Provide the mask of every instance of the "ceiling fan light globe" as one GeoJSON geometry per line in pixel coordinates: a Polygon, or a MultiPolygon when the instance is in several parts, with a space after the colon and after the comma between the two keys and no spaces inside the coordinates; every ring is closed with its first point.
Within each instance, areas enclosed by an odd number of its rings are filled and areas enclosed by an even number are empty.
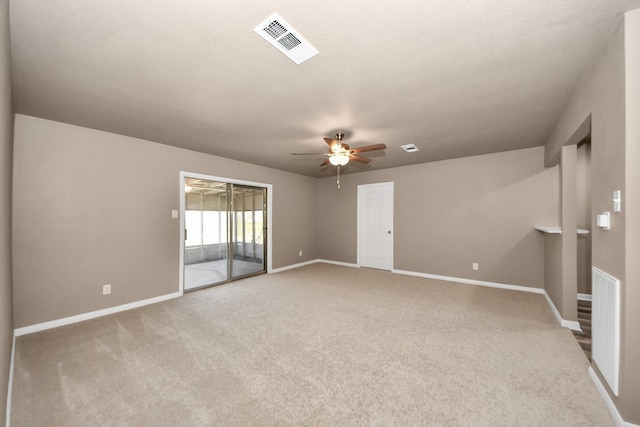
{"type": "Polygon", "coordinates": [[[342,155],[338,154],[340,155],[335,155],[330,157],[329,160],[332,165],[337,166],[343,166],[347,164],[349,160],[349,156],[342,155]]]}

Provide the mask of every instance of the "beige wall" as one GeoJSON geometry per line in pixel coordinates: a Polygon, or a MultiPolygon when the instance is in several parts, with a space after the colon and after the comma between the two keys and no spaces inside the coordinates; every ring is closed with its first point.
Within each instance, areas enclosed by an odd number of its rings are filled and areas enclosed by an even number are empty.
{"type": "Polygon", "coordinates": [[[561,227],[562,231],[561,238],[561,266],[562,270],[561,293],[562,297],[560,301],[554,300],[555,305],[564,320],[577,321],[577,244],[577,145],[567,145],[562,148],[561,157],[561,227]]]}
{"type": "Polygon", "coordinates": [[[545,169],[543,165],[543,147],[506,152],[347,175],[342,176],[340,192],[336,187],[335,176],[318,180],[318,254],[320,258],[350,263],[357,263],[357,185],[391,181],[395,182],[394,219],[394,269],[538,288],[544,287],[543,248],[544,242],[542,234],[534,230],[535,225],[558,225],[559,215],[558,168],[545,169]],[[472,262],[479,262],[479,271],[472,271],[472,262]]]}
{"type": "Polygon", "coordinates": [[[577,153],[577,225],[579,229],[585,229],[591,231],[587,234],[582,234],[578,235],[577,243],[578,253],[577,257],[578,265],[577,275],[578,285],[578,292],[582,294],[591,294],[591,237],[592,233],[591,226],[591,188],[590,179],[591,175],[590,168],[590,142],[585,142],[578,146],[577,153]]]}
{"type": "Polygon", "coordinates": [[[558,311],[562,310],[562,302],[564,296],[562,290],[563,264],[562,261],[562,246],[563,240],[561,234],[544,233],[544,287],[549,297],[558,311]]]}
{"type": "Polygon", "coordinates": [[[587,75],[580,84],[571,102],[563,113],[546,144],[545,157],[547,166],[553,166],[553,159],[558,159],[562,146],[573,143],[577,144],[582,138],[571,139],[575,135],[583,135],[578,130],[591,114],[591,137],[592,209],[591,213],[593,254],[593,264],[624,281],[624,257],[617,255],[612,249],[619,248],[621,256],[624,247],[624,212],[613,215],[614,227],[609,231],[603,231],[595,227],[595,213],[612,210],[611,201],[614,190],[624,190],[624,149],[625,143],[624,96],[624,27],[620,25],[607,48],[591,73],[587,75]]]}
{"type": "Polygon", "coordinates": [[[640,303],[638,292],[639,279],[637,258],[633,263],[625,263],[635,249],[629,247],[625,236],[637,226],[631,224],[633,216],[638,220],[637,214],[631,208],[639,193],[637,172],[625,167],[625,161],[637,168],[637,157],[630,163],[629,156],[637,145],[637,138],[632,141],[626,132],[632,130],[640,115],[638,110],[637,95],[631,93],[629,83],[637,82],[639,74],[637,69],[625,72],[625,66],[633,68],[640,56],[638,52],[639,11],[627,14],[626,24],[621,22],[607,48],[597,60],[595,66],[580,83],[572,99],[563,113],[546,144],[545,159],[548,166],[556,164],[563,145],[580,142],[571,138],[591,114],[591,196],[592,264],[621,280],[623,291],[623,323],[620,397],[611,396],[625,421],[640,423],[640,406],[637,401],[640,394],[640,349],[637,308],[640,303]],[[595,215],[604,211],[612,211],[612,198],[614,190],[621,190],[623,195],[623,212],[613,213],[611,230],[607,231],[595,227],[595,215]],[[625,113],[625,98],[635,96],[635,101],[628,99],[625,113]],[[625,42],[627,49],[625,64],[625,42]]]}
{"type": "Polygon", "coordinates": [[[626,190],[623,194],[623,209],[626,213],[626,244],[625,256],[626,278],[624,292],[624,307],[621,385],[623,393],[617,403],[626,420],[640,425],[640,255],[640,9],[627,14],[625,30],[626,72],[626,142],[625,151],[626,169],[626,190]]]}
{"type": "Polygon", "coordinates": [[[277,268],[316,258],[315,247],[316,203],[316,181],[312,178],[114,134],[21,115],[17,115],[15,127],[14,184],[13,214],[14,310],[15,327],[21,327],[172,293],[178,291],[179,257],[179,220],[171,217],[171,210],[179,208],[179,171],[273,184],[273,267],[277,268]],[[101,296],[101,284],[112,283],[112,295],[101,296]],[[303,249],[303,258],[297,255],[303,249]]]}
{"type": "Polygon", "coordinates": [[[1,166],[0,191],[0,326],[0,413],[4,414],[6,410],[7,390],[13,335],[13,324],[11,284],[12,277],[11,266],[11,202],[12,162],[12,134],[13,123],[12,100],[8,13],[8,0],[2,0],[0,4],[0,134],[0,162],[1,166]]]}

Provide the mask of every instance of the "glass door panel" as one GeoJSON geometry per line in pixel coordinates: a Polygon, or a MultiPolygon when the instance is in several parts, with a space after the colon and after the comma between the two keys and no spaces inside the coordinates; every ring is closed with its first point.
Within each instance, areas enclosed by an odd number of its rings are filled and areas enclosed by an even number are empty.
{"type": "Polygon", "coordinates": [[[266,189],[239,185],[233,185],[232,189],[233,199],[233,241],[232,278],[241,277],[267,271],[264,253],[265,237],[265,211],[266,189]]]}
{"type": "Polygon", "coordinates": [[[186,178],[185,185],[185,245],[184,288],[187,290],[219,283],[228,280],[228,252],[227,248],[228,240],[228,185],[224,183],[191,178],[186,178]]]}

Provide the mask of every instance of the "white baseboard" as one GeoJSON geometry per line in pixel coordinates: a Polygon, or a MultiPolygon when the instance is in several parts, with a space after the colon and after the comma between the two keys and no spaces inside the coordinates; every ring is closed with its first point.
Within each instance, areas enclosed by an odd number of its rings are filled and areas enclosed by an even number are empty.
{"type": "Polygon", "coordinates": [[[592,301],[592,295],[590,294],[577,293],[577,299],[581,301],[592,301]]]}
{"type": "Polygon", "coordinates": [[[355,268],[360,268],[359,264],[348,263],[330,260],[322,259],[317,259],[316,262],[336,265],[355,268]]]}
{"type": "Polygon", "coordinates": [[[392,270],[393,273],[413,276],[461,283],[495,288],[512,290],[540,294],[544,293],[544,289],[515,285],[505,284],[493,282],[481,281],[470,279],[461,278],[437,275],[424,273],[401,270],[392,270]]]}
{"type": "MultiPolygon", "coordinates": [[[[570,321],[563,319],[547,293],[544,289],[515,285],[461,278],[402,270],[392,269],[392,273],[426,278],[468,284],[503,289],[540,294],[543,294],[548,303],[551,308],[554,315],[561,326],[578,331],[582,331],[579,322],[575,321],[570,321]]],[[[319,259],[314,260],[279,268],[271,271],[273,273],[279,272],[304,266],[316,263],[325,263],[349,267],[359,267],[357,264],[347,263],[329,260],[319,259]]]]}
{"type": "Polygon", "coordinates": [[[617,408],[613,402],[605,387],[602,383],[591,365],[588,369],[588,373],[605,404],[617,427],[640,427],[640,425],[627,422],[623,419],[617,408]]]}
{"type": "Polygon", "coordinates": [[[560,324],[562,326],[573,330],[582,332],[579,322],[575,321],[571,321],[563,319],[550,297],[545,290],[543,293],[554,315],[560,324]]]}
{"type": "Polygon", "coordinates": [[[506,284],[469,279],[445,276],[401,270],[392,270],[393,273],[415,276],[440,280],[450,281],[474,285],[505,289],[539,294],[543,294],[548,303],[551,308],[554,315],[560,324],[561,326],[578,331],[582,331],[579,322],[575,321],[570,321],[563,319],[547,293],[544,289],[527,287],[523,286],[506,284]]]}
{"type": "Polygon", "coordinates": [[[309,260],[311,261],[307,261],[300,263],[294,264],[269,270],[269,273],[277,273],[293,269],[299,268],[304,266],[313,264],[319,261],[317,260],[309,260]]]}
{"type": "MultiPolygon", "coordinates": [[[[73,316],[15,329],[14,336],[20,336],[96,318],[139,307],[160,302],[181,296],[182,292],[174,293],[113,307],[73,316]]],[[[497,288],[534,293],[543,294],[547,300],[555,316],[561,325],[574,330],[581,331],[579,322],[563,320],[558,311],[546,292],[542,289],[529,287],[468,279],[401,270],[394,270],[393,273],[420,277],[497,288]]],[[[270,273],[276,273],[309,265],[316,263],[324,263],[355,268],[360,268],[357,264],[321,259],[317,259],[291,265],[270,270],[270,273]]]]}
{"type": "Polygon", "coordinates": [[[359,268],[360,266],[356,264],[322,259],[316,259],[304,262],[274,269],[271,270],[270,273],[278,273],[284,271],[293,269],[317,263],[324,263],[342,266],[355,268],[359,268]]]}
{"type": "Polygon", "coordinates": [[[183,295],[182,291],[130,303],[99,310],[41,323],[14,329],[15,336],[20,336],[50,329],[100,317],[128,310],[156,303],[179,297],[183,295]]]}
{"type": "MultiPolygon", "coordinates": [[[[14,330],[14,336],[20,336],[42,331],[104,316],[164,301],[182,296],[183,292],[180,291],[173,293],[135,302],[77,315],[41,323],[18,328],[14,330]]],[[[320,262],[351,267],[357,267],[359,265],[328,260],[317,259],[308,261],[271,270],[269,273],[276,273],[320,262]]]]}
{"type": "MultiPolygon", "coordinates": [[[[446,281],[496,288],[512,290],[539,294],[543,294],[544,290],[539,288],[535,288],[523,286],[498,283],[446,276],[402,270],[391,269],[391,273],[413,276],[446,281]]],[[[279,268],[272,271],[273,273],[301,267],[304,266],[316,263],[324,263],[355,268],[360,268],[359,264],[348,263],[330,260],[320,259],[316,259],[314,260],[279,268]]]]}
{"type": "Polygon", "coordinates": [[[6,425],[7,427],[11,425],[12,394],[14,374],[15,358],[16,335],[14,330],[12,342],[12,348],[10,358],[9,374],[7,390],[6,409],[6,425]]]}

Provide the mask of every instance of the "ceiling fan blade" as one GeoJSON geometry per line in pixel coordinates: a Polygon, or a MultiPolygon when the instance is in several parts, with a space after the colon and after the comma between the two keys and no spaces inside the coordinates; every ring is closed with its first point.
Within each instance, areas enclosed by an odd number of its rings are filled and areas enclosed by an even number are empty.
{"type": "Polygon", "coordinates": [[[371,161],[371,159],[370,159],[353,154],[352,153],[349,157],[350,160],[359,162],[364,163],[370,163],[371,161]]]}
{"type": "Polygon", "coordinates": [[[365,146],[352,149],[351,152],[356,153],[367,152],[386,149],[386,145],[384,144],[375,144],[373,145],[365,146]]]}
{"type": "Polygon", "coordinates": [[[290,153],[293,155],[327,155],[327,153],[290,153]]]}
{"type": "Polygon", "coordinates": [[[327,137],[323,138],[326,143],[331,147],[336,146],[334,145],[338,144],[338,141],[330,138],[325,138],[327,137]]]}
{"type": "Polygon", "coordinates": [[[320,167],[330,164],[329,158],[328,160],[327,158],[324,162],[319,165],[320,167]]]}

